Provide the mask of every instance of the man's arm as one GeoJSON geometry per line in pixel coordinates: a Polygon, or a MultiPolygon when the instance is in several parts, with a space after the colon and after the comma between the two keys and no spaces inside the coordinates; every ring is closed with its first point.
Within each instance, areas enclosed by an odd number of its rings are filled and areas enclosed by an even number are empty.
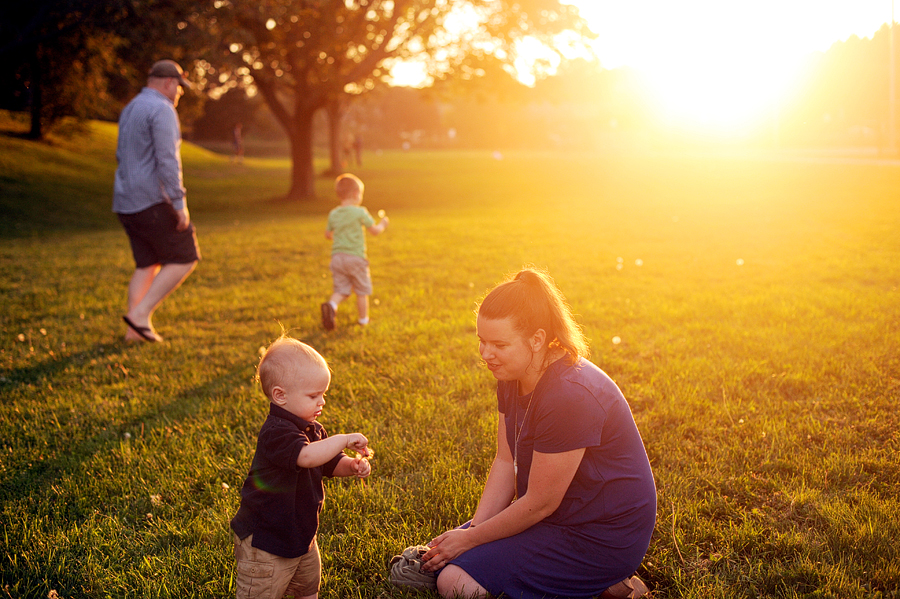
{"type": "MultiPolygon", "coordinates": [[[[186,208],[186,190],[183,184],[183,172],[180,152],[181,142],[180,122],[173,106],[168,109],[158,110],[151,120],[150,130],[156,163],[156,168],[163,194],[169,200],[177,212],[186,208]]],[[[189,223],[189,215],[185,212],[185,221],[189,223]]]]}
{"type": "Polygon", "coordinates": [[[181,210],[176,210],[176,215],[178,219],[176,227],[176,231],[183,231],[187,229],[190,224],[190,215],[187,207],[185,202],[184,206],[181,210]]]}

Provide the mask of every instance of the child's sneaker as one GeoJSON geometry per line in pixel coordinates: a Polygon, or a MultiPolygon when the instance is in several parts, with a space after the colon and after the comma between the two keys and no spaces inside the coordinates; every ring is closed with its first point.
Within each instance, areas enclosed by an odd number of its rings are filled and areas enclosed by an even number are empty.
{"type": "Polygon", "coordinates": [[[335,310],[329,302],[326,302],[321,305],[322,325],[327,330],[333,330],[335,327],[335,310]]]}

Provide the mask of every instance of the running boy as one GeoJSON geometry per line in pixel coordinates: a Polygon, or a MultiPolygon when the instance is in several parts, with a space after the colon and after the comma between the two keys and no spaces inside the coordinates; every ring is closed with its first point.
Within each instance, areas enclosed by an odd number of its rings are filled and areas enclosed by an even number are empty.
{"type": "Polygon", "coordinates": [[[360,325],[368,324],[369,296],[372,292],[371,276],[368,264],[364,228],[374,235],[382,233],[388,225],[389,219],[380,212],[381,220],[377,225],[368,210],[360,205],[363,201],[364,185],[359,178],[351,174],[343,174],[336,178],[335,189],[340,205],[333,209],[329,214],[325,236],[333,242],[332,247],[331,268],[333,276],[333,293],[329,301],[321,305],[322,324],[326,330],[333,330],[335,326],[335,316],[339,304],[354,291],[357,297],[358,321],[360,325]]]}
{"type": "Polygon", "coordinates": [[[321,580],[321,562],[316,538],[319,514],[324,502],[323,476],[348,476],[367,477],[372,470],[366,456],[371,456],[366,437],[358,433],[329,436],[317,419],[321,415],[331,376],[324,358],[311,346],[283,335],[267,349],[258,366],[258,377],[264,392],[270,401],[269,414],[259,433],[256,450],[249,473],[241,490],[240,508],[231,523],[234,535],[237,599],[253,597],[279,599],[286,594],[297,599],[317,599],[321,580]],[[342,452],[347,447],[363,454],[353,459],[342,452]]]}

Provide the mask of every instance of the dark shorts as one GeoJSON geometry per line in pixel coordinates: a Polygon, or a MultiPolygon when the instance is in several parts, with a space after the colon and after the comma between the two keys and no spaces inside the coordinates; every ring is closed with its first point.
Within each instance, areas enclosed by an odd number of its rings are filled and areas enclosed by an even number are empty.
{"type": "Polygon", "coordinates": [[[140,212],[132,214],[117,214],[128,236],[137,268],[145,268],[159,264],[184,264],[197,261],[201,258],[193,222],[183,231],[176,231],[178,219],[175,209],[168,202],[163,202],[140,212]]]}

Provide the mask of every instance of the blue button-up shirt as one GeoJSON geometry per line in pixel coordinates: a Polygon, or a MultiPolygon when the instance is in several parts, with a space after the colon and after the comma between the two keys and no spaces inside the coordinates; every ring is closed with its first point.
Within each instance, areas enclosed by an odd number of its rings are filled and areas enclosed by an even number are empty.
{"type": "Polygon", "coordinates": [[[118,142],[116,156],[118,163],[114,185],[113,211],[122,214],[137,213],[162,202],[170,202],[175,209],[180,210],[186,205],[180,149],[181,145],[181,132],[179,119],[174,105],[171,100],[157,90],[145,87],[122,111],[119,121],[118,142]]]}

